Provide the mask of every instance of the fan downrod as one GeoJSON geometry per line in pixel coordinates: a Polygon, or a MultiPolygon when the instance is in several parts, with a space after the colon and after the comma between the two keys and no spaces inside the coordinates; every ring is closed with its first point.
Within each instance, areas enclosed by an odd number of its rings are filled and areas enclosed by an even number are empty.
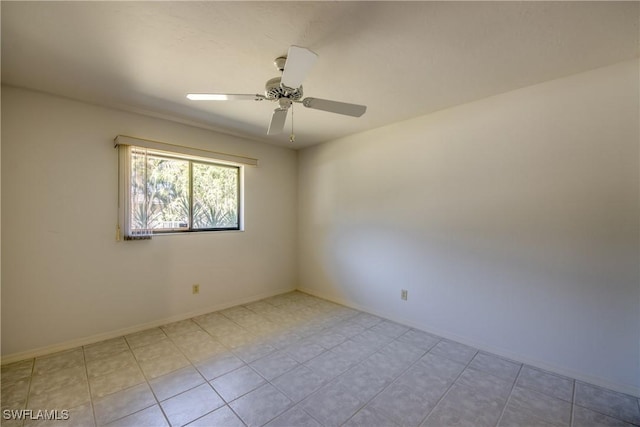
{"type": "Polygon", "coordinates": [[[274,66],[281,72],[285,71],[284,70],[287,58],[286,56],[281,56],[283,57],[279,57],[274,60],[274,66]]]}

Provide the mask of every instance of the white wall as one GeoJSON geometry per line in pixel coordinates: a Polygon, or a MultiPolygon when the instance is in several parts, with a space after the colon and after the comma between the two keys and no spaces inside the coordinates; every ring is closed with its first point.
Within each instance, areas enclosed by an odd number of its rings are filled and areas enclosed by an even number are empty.
{"type": "Polygon", "coordinates": [[[299,191],[300,285],[304,290],[396,319],[506,356],[636,395],[640,394],[639,152],[638,61],[631,61],[526,88],[303,150],[299,158],[299,191]],[[408,289],[409,301],[400,301],[400,288],[408,289]]]}
{"type": "Polygon", "coordinates": [[[147,325],[290,290],[296,288],[297,156],[295,151],[240,139],[171,122],[95,106],[24,90],[2,87],[2,346],[3,362],[15,356],[28,355],[76,344],[147,325]],[[245,168],[245,231],[162,236],[149,241],[116,242],[117,159],[112,140],[118,133],[259,158],[259,166],[245,168]],[[191,285],[200,283],[200,295],[191,295],[191,285]]]}

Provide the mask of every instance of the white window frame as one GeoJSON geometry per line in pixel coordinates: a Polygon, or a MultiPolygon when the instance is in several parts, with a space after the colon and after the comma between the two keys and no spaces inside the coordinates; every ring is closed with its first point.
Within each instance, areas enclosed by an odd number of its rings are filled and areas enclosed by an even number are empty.
{"type": "Polygon", "coordinates": [[[118,213],[117,240],[149,240],[152,236],[163,235],[177,235],[193,233],[244,231],[244,166],[257,166],[258,160],[253,158],[216,152],[126,136],[119,135],[114,139],[118,154],[118,213]],[[189,229],[162,230],[156,231],[151,230],[135,231],[131,230],[131,208],[130,204],[131,176],[131,149],[146,150],[152,155],[159,155],[179,160],[186,160],[192,162],[223,166],[238,167],[238,227],[229,228],[201,229],[193,229],[193,224],[189,224],[189,229]]]}

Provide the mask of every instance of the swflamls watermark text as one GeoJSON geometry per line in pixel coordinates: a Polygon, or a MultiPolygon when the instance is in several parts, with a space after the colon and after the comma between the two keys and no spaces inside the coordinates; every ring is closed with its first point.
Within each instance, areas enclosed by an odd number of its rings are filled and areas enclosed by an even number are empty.
{"type": "Polygon", "coordinates": [[[65,409],[61,410],[40,410],[24,409],[16,410],[6,409],[2,411],[2,419],[9,420],[69,420],[69,410],[65,409]]]}

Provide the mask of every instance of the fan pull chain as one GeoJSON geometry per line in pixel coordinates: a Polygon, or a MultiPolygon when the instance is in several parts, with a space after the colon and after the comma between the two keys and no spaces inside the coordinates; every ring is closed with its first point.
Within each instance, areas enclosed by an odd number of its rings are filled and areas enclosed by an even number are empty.
{"type": "Polygon", "coordinates": [[[290,143],[294,143],[295,142],[294,125],[294,107],[292,102],[291,107],[291,133],[289,139],[290,143]]]}

